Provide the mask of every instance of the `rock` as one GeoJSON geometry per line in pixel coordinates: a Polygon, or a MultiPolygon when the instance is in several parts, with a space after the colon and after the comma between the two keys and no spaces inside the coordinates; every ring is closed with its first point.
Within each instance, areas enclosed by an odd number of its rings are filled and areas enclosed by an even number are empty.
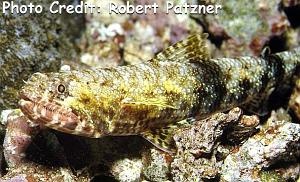
{"type": "Polygon", "coordinates": [[[238,123],[242,113],[241,109],[237,108],[231,110],[228,114],[218,113],[206,119],[198,121],[193,125],[189,128],[184,129],[176,134],[174,137],[179,153],[184,151],[188,151],[193,154],[197,156],[201,156],[203,154],[210,154],[218,144],[221,137],[225,129],[238,123]]]}
{"type": "Polygon", "coordinates": [[[247,139],[251,136],[256,132],[258,131],[257,127],[259,124],[259,120],[258,116],[254,115],[250,116],[244,115],[242,115],[239,121],[236,125],[234,125],[226,131],[227,135],[226,138],[227,142],[234,144],[238,144],[241,143],[247,139]]]}
{"type": "MultiPolygon", "coordinates": [[[[237,2],[235,1],[222,1],[218,0],[213,2],[222,5],[222,10],[216,15],[210,15],[203,17],[200,15],[197,17],[206,27],[210,34],[220,42],[216,42],[221,48],[222,56],[226,56],[257,55],[261,53],[262,49],[269,41],[275,37],[281,37],[284,41],[284,32],[291,26],[284,12],[279,8],[281,1],[279,0],[269,0],[241,1],[237,2]],[[243,8],[236,8],[241,7],[243,8]]],[[[273,44],[270,48],[273,49],[273,44]]]]}
{"type": "Polygon", "coordinates": [[[32,136],[34,136],[33,132],[35,131],[34,128],[30,127],[28,119],[22,114],[20,110],[13,110],[7,117],[7,121],[6,132],[3,145],[4,156],[6,161],[8,165],[8,167],[14,167],[20,165],[23,161],[24,163],[25,156],[25,152],[29,145],[31,144],[32,140],[32,136]]]}
{"type": "Polygon", "coordinates": [[[86,27],[81,38],[79,46],[81,54],[80,55],[80,61],[90,67],[114,67],[122,64],[121,50],[123,46],[124,38],[125,31],[123,27],[123,23],[127,21],[129,17],[127,14],[120,16],[114,13],[110,14],[108,8],[110,3],[117,5],[124,5],[124,2],[119,0],[102,0],[104,1],[87,0],[86,3],[95,5],[97,7],[101,7],[101,13],[89,13],[85,16],[86,22],[86,27]]]}
{"type": "Polygon", "coordinates": [[[124,5],[124,2],[121,0],[104,0],[100,1],[96,0],[87,0],[84,2],[95,5],[98,7],[100,6],[101,8],[101,13],[97,13],[95,12],[91,14],[92,13],[88,13],[86,16],[88,23],[93,22],[100,22],[101,24],[108,25],[112,23],[122,24],[123,23],[128,19],[128,15],[126,14],[119,16],[119,15],[114,13],[110,14],[109,13],[109,8],[108,10],[109,4],[110,3],[112,3],[116,5],[117,6],[124,5]]]}
{"type": "Polygon", "coordinates": [[[141,159],[138,158],[134,159],[130,159],[126,158],[114,162],[111,167],[111,173],[114,175],[115,179],[121,182],[136,182],[140,181],[141,174],[143,165],[141,159]]]}
{"type": "Polygon", "coordinates": [[[1,122],[6,124],[6,131],[3,144],[3,151],[5,160],[9,168],[14,168],[23,164],[29,161],[34,161],[39,163],[48,164],[50,165],[54,163],[57,165],[61,164],[66,166],[67,162],[62,147],[55,136],[49,132],[44,131],[37,125],[33,123],[24,116],[19,109],[14,110],[6,110],[1,113],[9,113],[8,115],[2,114],[1,122]],[[48,147],[48,149],[43,149],[48,147]],[[44,141],[44,143],[40,141],[44,141]]]}
{"type": "Polygon", "coordinates": [[[143,168],[142,172],[144,177],[146,180],[155,182],[166,181],[170,180],[170,163],[172,159],[172,157],[168,154],[160,151],[154,148],[153,148],[148,151],[144,153],[143,158],[143,168]]]}
{"type": "Polygon", "coordinates": [[[173,181],[201,181],[217,179],[219,175],[222,164],[222,161],[229,153],[227,149],[219,143],[230,133],[232,138],[242,138],[246,139],[253,134],[253,130],[257,125],[257,118],[254,123],[253,120],[249,120],[249,116],[243,116],[240,108],[234,108],[227,114],[221,113],[217,113],[206,119],[197,121],[195,124],[188,128],[179,131],[174,137],[178,150],[171,165],[171,172],[173,181]]]}
{"type": "Polygon", "coordinates": [[[250,122],[245,121],[246,116],[242,116],[242,111],[238,108],[233,108],[228,114],[220,113],[215,114],[208,118],[197,122],[189,128],[183,129],[174,136],[178,150],[171,165],[172,180],[177,181],[201,181],[217,179],[219,175],[222,163],[221,160],[225,158],[224,156],[228,155],[228,150],[220,146],[221,139],[225,137],[226,139],[227,132],[224,131],[231,131],[231,138],[247,138],[253,133],[252,130],[256,127],[257,123],[254,125],[250,122]],[[248,124],[249,128],[245,127],[241,129],[248,124]],[[234,133],[234,129],[238,130],[234,133]]]}
{"type": "Polygon", "coordinates": [[[185,181],[187,182],[198,181],[213,180],[217,178],[218,172],[220,168],[220,164],[217,161],[214,155],[210,156],[206,158],[196,158],[193,154],[186,151],[179,155],[175,156],[174,160],[171,165],[172,180],[176,182],[185,181]]]}
{"type": "Polygon", "coordinates": [[[81,63],[83,63],[89,66],[90,67],[99,67],[97,68],[104,67],[113,67],[118,66],[121,62],[120,48],[117,43],[112,40],[109,40],[105,42],[91,42],[91,44],[84,50],[82,50],[82,53],[80,59],[81,63]]]}
{"type": "Polygon", "coordinates": [[[289,106],[294,112],[298,118],[299,120],[300,118],[300,80],[299,78],[296,82],[296,84],[292,94],[289,101],[289,106]]]}
{"type": "MultiPolygon", "coordinates": [[[[221,180],[226,181],[235,181],[239,180],[244,181],[263,181],[263,178],[266,178],[266,174],[271,171],[270,175],[276,171],[270,167],[276,166],[276,163],[280,163],[284,162],[288,166],[289,163],[297,161],[297,159],[300,155],[299,140],[300,142],[300,125],[295,123],[291,123],[285,120],[278,120],[281,114],[278,115],[277,113],[273,112],[271,117],[268,119],[267,123],[263,126],[261,131],[249,139],[234,153],[229,154],[224,161],[221,172],[221,180]]],[[[300,171],[294,171],[294,176],[298,176],[300,171]]],[[[279,175],[274,175],[274,181],[278,176],[279,175]]],[[[286,181],[290,178],[286,176],[286,181]]]]}
{"type": "Polygon", "coordinates": [[[87,182],[91,180],[91,179],[87,174],[83,172],[83,173],[74,174],[71,169],[60,167],[48,167],[32,163],[23,163],[23,164],[11,170],[3,177],[1,179],[2,182],[24,182],[45,181],[50,181],[63,182],[67,181],[72,182],[80,181],[83,182],[87,182]]]}
{"type": "MultiPolygon", "coordinates": [[[[14,4],[26,4],[31,3],[36,4],[40,4],[44,7],[45,11],[39,16],[33,13],[32,14],[2,13],[0,14],[0,87],[0,110],[16,108],[18,100],[18,91],[22,85],[24,80],[28,79],[30,75],[36,72],[55,71],[59,71],[61,59],[70,59],[76,55],[73,43],[73,40],[78,37],[80,30],[78,27],[83,26],[82,16],[52,14],[46,11],[47,7],[53,2],[49,0],[41,2],[36,0],[32,1],[26,0],[20,0],[14,4]]],[[[59,3],[66,3],[70,1],[63,0],[59,3]]],[[[2,6],[0,6],[0,11],[2,12],[2,6]]]]}
{"type": "Polygon", "coordinates": [[[300,5],[300,1],[298,0],[282,0],[282,4],[284,7],[288,7],[300,5]]]}

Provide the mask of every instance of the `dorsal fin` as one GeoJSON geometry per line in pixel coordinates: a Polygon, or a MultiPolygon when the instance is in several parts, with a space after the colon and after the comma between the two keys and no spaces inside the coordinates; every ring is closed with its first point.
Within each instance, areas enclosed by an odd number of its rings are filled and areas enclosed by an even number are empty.
{"type": "Polygon", "coordinates": [[[194,62],[202,60],[207,60],[210,58],[209,53],[206,46],[206,40],[208,36],[206,33],[204,34],[194,34],[185,39],[178,42],[171,46],[170,46],[163,51],[157,54],[153,59],[154,60],[161,61],[165,61],[186,62],[194,62]]]}
{"type": "Polygon", "coordinates": [[[157,128],[146,131],[141,134],[143,137],[149,141],[155,146],[163,151],[173,154],[176,152],[176,148],[174,139],[173,138],[175,131],[176,131],[180,128],[189,126],[191,124],[187,121],[189,120],[182,120],[182,121],[170,124],[162,128],[157,128]]]}

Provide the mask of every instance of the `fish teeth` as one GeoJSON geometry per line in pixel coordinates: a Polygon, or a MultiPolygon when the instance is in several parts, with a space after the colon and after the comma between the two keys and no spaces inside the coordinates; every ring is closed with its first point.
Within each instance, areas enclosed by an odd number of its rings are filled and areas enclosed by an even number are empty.
{"type": "Polygon", "coordinates": [[[59,123],[59,114],[55,113],[52,117],[52,119],[51,123],[55,124],[58,123],[59,123]]]}

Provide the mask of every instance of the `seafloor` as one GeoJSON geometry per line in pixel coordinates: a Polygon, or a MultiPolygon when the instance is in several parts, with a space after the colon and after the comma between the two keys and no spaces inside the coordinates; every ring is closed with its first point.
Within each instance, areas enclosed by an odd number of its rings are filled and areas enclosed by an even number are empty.
{"type": "MultiPolygon", "coordinates": [[[[121,65],[134,64],[151,59],[158,52],[193,33],[209,33],[207,44],[211,57],[259,56],[264,47],[270,47],[272,53],[289,50],[299,46],[300,38],[300,0],[212,0],[208,1],[187,1],[191,3],[210,4],[220,4],[223,8],[218,15],[177,15],[173,13],[167,14],[160,10],[155,14],[110,15],[104,12],[97,14],[52,14],[45,12],[39,15],[33,14],[20,14],[0,13],[0,110],[1,114],[0,137],[2,144],[0,148],[0,169],[1,181],[11,182],[60,181],[120,181],[124,182],[145,181],[254,181],[299,181],[300,167],[300,79],[273,94],[263,109],[269,110],[267,116],[261,117],[237,107],[225,113],[219,113],[195,123],[192,127],[178,130],[174,137],[178,151],[173,155],[160,151],[139,136],[114,137],[106,137],[99,139],[91,139],[62,133],[45,128],[41,130],[27,125],[26,120],[18,111],[18,91],[31,74],[38,72],[55,72],[61,69],[83,69],[97,67],[111,67],[121,65]]],[[[121,0],[85,0],[104,7],[110,2],[121,5],[126,2],[121,0]]],[[[16,0],[16,4],[36,3],[48,7],[52,0],[16,0]]],[[[165,1],[130,0],[131,4],[152,4],[156,1],[161,8],[167,5],[165,1]]],[[[77,0],[62,0],[61,3],[77,4],[77,0]]],[[[173,2],[179,4],[184,4],[187,0],[173,2]]]]}

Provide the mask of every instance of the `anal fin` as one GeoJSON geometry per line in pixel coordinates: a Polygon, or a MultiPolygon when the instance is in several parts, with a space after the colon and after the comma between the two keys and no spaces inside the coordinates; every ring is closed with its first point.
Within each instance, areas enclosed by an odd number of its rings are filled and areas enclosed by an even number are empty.
{"type": "Polygon", "coordinates": [[[174,154],[176,151],[175,141],[174,141],[173,137],[176,131],[180,128],[189,126],[189,122],[187,120],[183,120],[179,122],[175,123],[166,125],[165,127],[152,129],[142,133],[141,135],[159,149],[168,153],[174,154]]]}

